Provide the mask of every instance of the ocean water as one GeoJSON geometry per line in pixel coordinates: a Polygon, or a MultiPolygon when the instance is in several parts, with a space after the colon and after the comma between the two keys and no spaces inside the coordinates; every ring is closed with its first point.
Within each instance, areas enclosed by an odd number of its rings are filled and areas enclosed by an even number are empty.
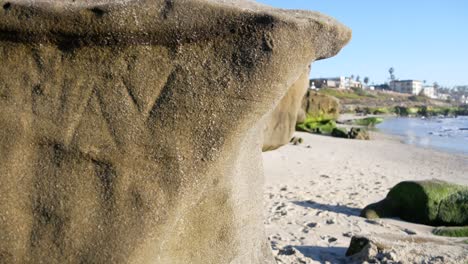
{"type": "Polygon", "coordinates": [[[387,119],[382,123],[377,126],[378,130],[388,134],[400,136],[402,137],[405,143],[431,148],[454,153],[459,153],[468,154],[468,119],[467,115],[462,117],[452,118],[391,118],[387,119]]]}

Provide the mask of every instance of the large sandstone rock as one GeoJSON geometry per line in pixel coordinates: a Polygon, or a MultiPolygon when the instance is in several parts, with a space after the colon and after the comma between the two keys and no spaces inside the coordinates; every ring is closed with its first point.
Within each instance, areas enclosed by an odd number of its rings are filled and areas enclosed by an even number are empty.
{"type": "Polygon", "coordinates": [[[310,67],[302,73],[299,78],[288,90],[286,94],[273,111],[266,118],[266,125],[264,131],[264,136],[263,151],[269,151],[274,150],[288,143],[290,140],[295,130],[297,117],[300,110],[302,99],[308,87],[309,79],[310,67]]]}
{"type": "Polygon", "coordinates": [[[265,263],[274,262],[263,232],[262,205],[261,132],[265,125],[258,121],[275,106],[311,61],[332,56],[350,39],[350,31],[332,19],[314,12],[277,10],[247,1],[197,0],[108,1],[16,1],[0,2],[0,230],[0,263],[265,263]]]}
{"type": "Polygon", "coordinates": [[[264,131],[264,140],[263,151],[269,151],[274,150],[288,143],[296,129],[296,124],[305,122],[307,116],[317,121],[330,120],[336,120],[339,116],[340,107],[338,99],[331,96],[320,94],[314,91],[306,90],[309,86],[309,80],[310,66],[289,89],[284,97],[276,107],[273,112],[266,117],[266,125],[264,131]]]}

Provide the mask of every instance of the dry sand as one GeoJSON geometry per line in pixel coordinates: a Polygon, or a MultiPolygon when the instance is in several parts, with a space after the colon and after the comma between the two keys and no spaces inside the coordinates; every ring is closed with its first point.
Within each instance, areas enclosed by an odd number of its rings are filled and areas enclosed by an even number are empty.
{"type": "Polygon", "coordinates": [[[265,195],[266,207],[265,226],[275,255],[279,263],[350,263],[350,259],[344,256],[353,235],[364,235],[374,237],[389,245],[393,260],[386,263],[468,263],[468,245],[461,239],[440,238],[431,234],[431,227],[407,223],[394,219],[386,219],[371,221],[359,217],[360,209],[369,204],[383,199],[390,188],[399,182],[407,180],[440,179],[462,184],[468,184],[468,156],[446,153],[403,144],[399,139],[378,133],[372,133],[373,140],[369,141],[349,140],[302,133],[296,133],[305,140],[303,144],[298,146],[288,145],[276,151],[264,153],[264,161],[266,180],[265,195]]]}

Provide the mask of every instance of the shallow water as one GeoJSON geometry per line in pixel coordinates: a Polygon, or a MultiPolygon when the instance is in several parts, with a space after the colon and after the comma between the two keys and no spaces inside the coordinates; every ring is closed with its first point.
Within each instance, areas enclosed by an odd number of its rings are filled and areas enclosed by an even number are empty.
{"type": "Polygon", "coordinates": [[[419,118],[393,118],[387,119],[382,123],[377,126],[378,130],[386,133],[403,137],[405,143],[451,152],[468,154],[468,116],[452,118],[429,118],[425,119],[419,118]]]}

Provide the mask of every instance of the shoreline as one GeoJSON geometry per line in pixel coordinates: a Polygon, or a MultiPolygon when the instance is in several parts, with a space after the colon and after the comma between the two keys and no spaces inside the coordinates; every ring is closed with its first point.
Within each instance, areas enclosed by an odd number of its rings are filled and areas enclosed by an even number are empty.
{"type": "MultiPolygon", "coordinates": [[[[415,139],[419,139],[421,141],[426,138],[428,139],[432,137],[437,140],[445,138],[450,139],[449,137],[441,137],[443,138],[434,137],[433,134],[428,133],[427,135],[416,135],[411,139],[406,135],[391,132],[378,127],[381,126],[385,126],[385,122],[387,122],[396,119],[406,120],[404,119],[413,120],[422,120],[426,121],[431,120],[439,120],[452,119],[452,117],[429,117],[425,118],[419,117],[406,117],[398,116],[393,114],[379,115],[370,115],[362,116],[354,114],[342,114],[337,121],[340,127],[348,128],[355,127],[362,127],[362,126],[346,124],[354,120],[367,118],[372,117],[382,118],[385,120],[376,126],[368,129],[376,135],[382,136],[385,135],[398,139],[403,144],[418,147],[424,149],[430,150],[434,150],[454,155],[468,155],[468,150],[462,149],[452,148],[448,146],[438,146],[434,144],[423,144],[415,142],[409,142],[415,139]]],[[[468,118],[468,116],[460,116],[463,117],[468,118]]]]}
{"type": "MultiPolygon", "coordinates": [[[[360,210],[367,205],[379,201],[385,197],[389,189],[399,182],[409,180],[439,179],[462,184],[468,184],[468,155],[447,153],[439,150],[429,149],[403,143],[397,136],[371,131],[372,141],[365,141],[342,139],[297,132],[296,136],[302,137],[305,142],[301,145],[288,145],[276,151],[264,153],[265,181],[265,222],[267,233],[279,263],[345,263],[349,260],[343,256],[353,235],[384,236],[401,236],[405,238],[423,237],[454,244],[446,247],[438,244],[425,244],[419,248],[413,248],[423,257],[429,259],[431,255],[445,257],[445,263],[459,263],[460,259],[468,259],[468,245],[459,243],[460,239],[436,237],[430,233],[431,227],[409,223],[393,219],[380,219],[376,221],[369,221],[359,216],[360,210]],[[292,246],[294,254],[283,254],[286,246],[292,246]]],[[[399,244],[406,246],[405,241],[399,244]]]]}

